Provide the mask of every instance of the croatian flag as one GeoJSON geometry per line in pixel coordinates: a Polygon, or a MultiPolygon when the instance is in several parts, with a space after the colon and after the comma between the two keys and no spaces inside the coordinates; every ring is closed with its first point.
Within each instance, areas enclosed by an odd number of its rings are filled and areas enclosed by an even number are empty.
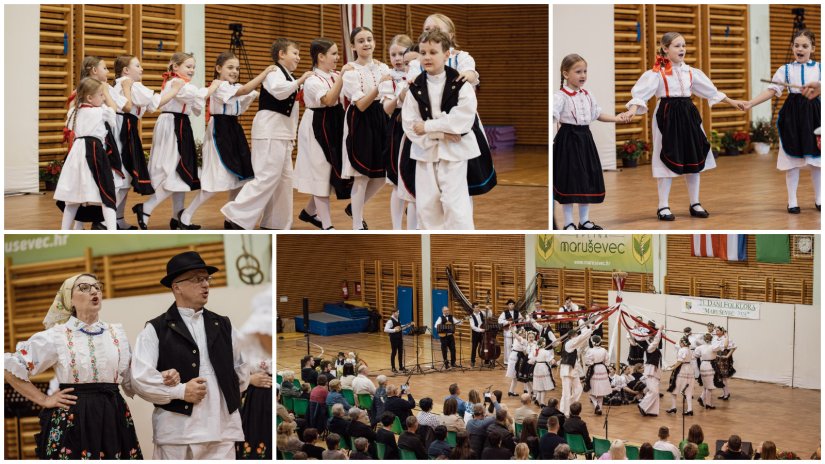
{"type": "Polygon", "coordinates": [[[341,6],[341,28],[343,37],[340,43],[344,44],[344,63],[354,60],[350,43],[350,34],[355,28],[363,26],[368,26],[366,19],[365,5],[361,4],[345,4],[341,6]]]}
{"type": "Polygon", "coordinates": [[[691,253],[692,256],[703,257],[715,257],[730,261],[747,261],[747,235],[743,234],[695,234],[692,236],[691,253]]]}

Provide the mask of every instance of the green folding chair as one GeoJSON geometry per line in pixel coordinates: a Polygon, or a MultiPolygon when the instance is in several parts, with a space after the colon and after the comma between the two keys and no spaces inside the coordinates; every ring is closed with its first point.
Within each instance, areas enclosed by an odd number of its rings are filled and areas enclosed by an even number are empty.
{"type": "Polygon", "coordinates": [[[287,410],[287,411],[292,412],[294,411],[294,397],[282,397],[282,403],[287,410]]]}
{"type": "Polygon", "coordinates": [[[339,447],[340,449],[344,449],[351,450],[352,449],[348,439],[344,436],[341,436],[339,442],[339,447]]]}
{"type": "Polygon", "coordinates": [[[517,423],[515,425],[515,437],[517,438],[521,436],[521,433],[523,428],[523,424],[517,423]]]}
{"type": "Polygon", "coordinates": [[[332,405],[327,405],[328,413],[327,417],[328,419],[332,417],[332,405]]]}
{"type": "Polygon", "coordinates": [[[280,424],[284,421],[281,416],[276,416],[276,426],[280,425],[280,424]]]}
{"type": "Polygon", "coordinates": [[[626,443],[625,447],[626,449],[626,453],[628,460],[639,460],[639,453],[640,451],[638,446],[628,445],[626,443]]]}
{"type": "Polygon", "coordinates": [[[283,379],[282,375],[278,374],[276,374],[276,378],[277,382],[278,385],[282,385],[283,381],[283,379]]]}
{"type": "Polygon", "coordinates": [[[674,456],[670,451],[666,451],[655,449],[654,450],[654,460],[674,460],[674,456]]]}
{"type": "Polygon", "coordinates": [[[398,416],[397,415],[394,419],[391,429],[394,434],[399,435],[403,433],[403,428],[402,428],[400,420],[398,416]]]}
{"type": "Polygon", "coordinates": [[[297,379],[293,379],[293,383],[298,390],[300,391],[301,387],[301,382],[297,379]]]}
{"type": "Polygon", "coordinates": [[[282,451],[283,459],[286,460],[293,460],[293,452],[288,451],[284,451],[283,453],[282,451]]]}
{"type": "Polygon", "coordinates": [[[452,431],[448,431],[446,439],[447,443],[454,447],[456,446],[457,440],[457,432],[452,431]]]}
{"type": "Polygon", "coordinates": [[[547,432],[548,434],[548,430],[544,428],[538,428],[538,430],[539,438],[543,437],[547,432]]]}
{"type": "Polygon", "coordinates": [[[372,409],[373,398],[371,394],[367,393],[365,394],[358,394],[357,396],[359,408],[364,409],[368,411],[372,409]]]}
{"type": "Polygon", "coordinates": [[[417,459],[416,454],[412,451],[411,451],[404,449],[399,448],[400,456],[401,456],[401,460],[415,460],[417,459]]]}
{"type": "Polygon", "coordinates": [[[591,449],[587,449],[584,438],[581,434],[566,434],[565,435],[567,443],[569,444],[572,453],[576,455],[584,455],[588,453],[592,453],[594,451],[591,449]]]}
{"type": "Polygon", "coordinates": [[[609,440],[595,437],[593,437],[594,453],[597,458],[606,452],[608,452],[611,444],[609,440]]]}
{"type": "Polygon", "coordinates": [[[309,400],[301,398],[293,398],[293,413],[298,417],[305,417],[307,413],[309,400]]]}
{"type": "Polygon", "coordinates": [[[355,406],[355,397],[353,391],[348,389],[345,389],[341,391],[344,398],[348,403],[351,406],[355,406]]]}
{"type": "Polygon", "coordinates": [[[376,443],[377,455],[379,460],[383,460],[385,455],[386,447],[386,445],[382,443],[376,443]]]}

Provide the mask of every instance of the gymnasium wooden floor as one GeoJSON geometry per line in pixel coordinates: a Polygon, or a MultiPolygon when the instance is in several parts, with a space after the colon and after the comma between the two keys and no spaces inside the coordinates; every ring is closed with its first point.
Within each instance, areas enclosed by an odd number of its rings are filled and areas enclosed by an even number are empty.
{"type": "MultiPolygon", "coordinates": [[[[474,216],[476,229],[548,230],[548,152],[546,147],[536,146],[521,146],[512,150],[494,152],[494,158],[499,184],[490,192],[474,200],[474,216]]],[[[61,214],[52,198],[52,191],[42,195],[6,196],[5,201],[5,229],[55,230],[60,228],[61,214]]],[[[365,218],[371,230],[392,230],[389,208],[390,188],[384,186],[366,206],[365,218]]],[[[202,206],[195,215],[194,223],[202,225],[204,229],[223,229],[223,216],[218,212],[227,199],[226,194],[217,194],[202,206]]],[[[171,200],[167,200],[153,212],[149,225],[149,229],[168,229],[171,216],[171,200]]],[[[333,224],[339,229],[351,229],[352,220],[343,212],[349,200],[333,200],[331,204],[333,224]]],[[[319,230],[297,219],[299,212],[306,206],[309,196],[294,192],[293,229],[319,230]]],[[[125,219],[131,224],[136,224],[135,216],[131,211],[132,205],[145,201],[145,198],[130,192],[127,202],[125,219]]],[[[196,194],[187,193],[185,205],[189,204],[196,194]]]]}
{"type": "MultiPolygon", "coordinates": [[[[616,171],[603,172],[607,195],[604,203],[591,206],[590,219],[606,229],[624,230],[820,230],[821,217],[814,205],[814,197],[809,170],[801,171],[797,197],[802,211],[797,215],[786,213],[787,195],[784,172],[776,170],[776,150],[767,155],[761,156],[754,153],[735,157],[722,156],[717,159],[717,167],[701,175],[701,203],[712,214],[705,219],[691,217],[688,212],[689,203],[686,185],[683,179],[674,179],[670,197],[670,205],[676,220],[671,222],[659,221],[656,216],[658,202],[656,181],[651,175],[651,167],[647,165],[616,171]]],[[[554,202],[554,216],[557,227],[563,227],[561,206],[554,202]]],[[[578,219],[578,212],[574,210],[574,219],[578,219]]]]}
{"type": "MultiPolygon", "coordinates": [[[[716,439],[726,439],[735,433],[756,446],[764,440],[774,441],[780,451],[791,450],[807,460],[821,441],[820,412],[820,391],[793,388],[732,378],[730,382],[731,400],[726,402],[715,399],[716,411],[704,410],[694,401],[694,416],[685,418],[685,433],[695,422],[702,426],[706,441],[713,447],[716,439]]],[[[455,381],[460,385],[462,398],[466,399],[470,388],[482,392],[489,385],[504,392],[503,402],[511,412],[521,406],[517,398],[508,398],[509,379],[505,379],[503,367],[492,370],[442,371],[413,376],[410,380],[411,392],[416,401],[424,397],[433,397],[436,411],[441,412],[444,398],[448,395],[448,386],[455,381]]],[[[612,407],[609,416],[609,439],[621,438],[637,444],[647,441],[655,443],[659,426],[669,426],[673,443],[680,441],[682,436],[681,402],[678,415],[667,415],[664,411],[670,407],[670,395],[666,394],[661,403],[661,414],[657,417],[641,417],[635,405],[612,407]]],[[[407,380],[407,375],[392,376],[389,367],[389,340],[382,334],[366,334],[361,333],[328,337],[312,336],[311,341],[324,347],[326,360],[340,352],[354,351],[369,364],[371,379],[380,374],[388,375],[390,383],[401,384],[407,380]]],[[[306,343],[302,333],[279,334],[276,344],[276,361],[278,370],[289,369],[299,372],[300,359],[306,354],[306,343]]],[[[584,393],[581,400],[584,407],[582,417],[592,435],[604,437],[604,416],[595,416],[584,393]]],[[[420,362],[423,367],[431,367],[430,337],[426,335],[420,339],[420,362]]],[[[415,363],[415,345],[411,337],[406,337],[406,368],[411,368],[415,363]]],[[[561,398],[558,370],[554,369],[554,377],[559,387],[550,393],[550,397],[561,398]]],[[[469,341],[463,340],[464,365],[469,366],[469,341]]],[[[437,366],[441,357],[439,342],[432,341],[437,366]]],[[[313,346],[311,353],[317,356],[320,352],[313,346]]],[[[694,397],[700,392],[697,385],[694,397]]],[[[716,389],[716,397],[722,393],[716,389]]]]}

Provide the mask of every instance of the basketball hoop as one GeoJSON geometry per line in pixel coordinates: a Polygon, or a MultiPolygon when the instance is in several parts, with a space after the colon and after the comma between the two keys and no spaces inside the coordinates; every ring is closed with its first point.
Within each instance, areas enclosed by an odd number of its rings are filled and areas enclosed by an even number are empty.
{"type": "Polygon", "coordinates": [[[623,290],[627,276],[627,272],[613,272],[612,277],[615,288],[617,292],[616,303],[620,303],[622,300],[622,296],[623,290]]]}

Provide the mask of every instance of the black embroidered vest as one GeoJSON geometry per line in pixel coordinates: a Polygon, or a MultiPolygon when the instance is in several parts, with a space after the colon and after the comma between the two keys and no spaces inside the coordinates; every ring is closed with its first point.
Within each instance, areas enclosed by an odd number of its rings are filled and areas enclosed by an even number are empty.
{"type": "MultiPolygon", "coordinates": [[[[289,97],[283,100],[279,100],[270,94],[262,84],[260,95],[259,109],[269,110],[283,115],[289,117],[294,109],[297,91],[293,92],[289,97]]],[[[280,64],[276,64],[284,75],[288,81],[295,81],[294,77],[280,64]]]]}

